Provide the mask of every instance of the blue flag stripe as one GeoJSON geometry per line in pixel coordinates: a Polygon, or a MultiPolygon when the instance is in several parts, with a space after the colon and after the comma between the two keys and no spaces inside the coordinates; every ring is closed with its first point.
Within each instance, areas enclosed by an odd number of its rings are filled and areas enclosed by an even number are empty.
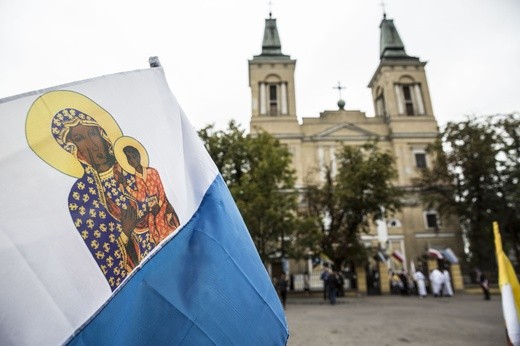
{"type": "Polygon", "coordinates": [[[169,241],[135,273],[91,321],[70,340],[70,345],[113,345],[117,344],[162,345],[182,344],[257,345],[282,345],[287,343],[288,329],[282,307],[238,210],[222,178],[219,174],[208,190],[199,208],[192,218],[177,235],[169,241]]]}

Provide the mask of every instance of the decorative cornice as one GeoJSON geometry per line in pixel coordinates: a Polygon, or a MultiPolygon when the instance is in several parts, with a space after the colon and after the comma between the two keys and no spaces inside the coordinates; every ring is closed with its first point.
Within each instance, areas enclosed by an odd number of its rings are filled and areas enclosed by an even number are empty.
{"type": "MultiPolygon", "coordinates": [[[[361,235],[361,239],[365,241],[372,240],[377,240],[379,239],[377,235],[361,235]]],[[[405,236],[403,235],[388,235],[388,240],[404,240],[405,236]]]]}
{"type": "Polygon", "coordinates": [[[433,132],[415,132],[411,133],[392,133],[390,136],[391,139],[402,139],[407,138],[414,139],[418,138],[423,139],[433,139],[437,138],[438,134],[439,133],[433,132]]]}
{"type": "Polygon", "coordinates": [[[416,239],[417,238],[451,238],[455,237],[455,233],[453,232],[426,232],[424,233],[417,233],[414,235],[416,239]]]}

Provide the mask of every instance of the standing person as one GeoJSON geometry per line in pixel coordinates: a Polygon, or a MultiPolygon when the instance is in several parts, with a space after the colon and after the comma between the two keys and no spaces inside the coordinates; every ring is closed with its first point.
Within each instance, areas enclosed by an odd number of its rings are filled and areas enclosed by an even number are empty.
{"type": "Polygon", "coordinates": [[[481,287],[483,291],[485,301],[486,300],[490,300],[490,296],[489,283],[487,277],[481,271],[477,271],[477,276],[481,287]]]}
{"type": "Polygon", "coordinates": [[[320,276],[320,278],[323,282],[323,296],[324,300],[327,300],[328,292],[329,289],[328,284],[328,280],[330,273],[329,269],[327,264],[325,264],[325,267],[323,271],[320,276]]]}
{"type": "Polygon", "coordinates": [[[417,285],[418,294],[421,299],[427,296],[427,294],[425,282],[426,279],[423,273],[419,270],[414,273],[414,279],[417,285]]]}
{"type": "Polygon", "coordinates": [[[432,286],[432,289],[434,297],[438,297],[440,296],[442,291],[441,290],[443,283],[444,277],[440,270],[436,268],[431,271],[429,278],[432,286]]]}
{"type": "Polygon", "coordinates": [[[310,296],[310,277],[308,271],[305,271],[303,278],[304,291],[305,295],[306,296],[310,296]]]}
{"type": "Polygon", "coordinates": [[[447,296],[450,297],[453,295],[453,291],[451,283],[451,279],[450,274],[447,268],[445,266],[442,273],[443,275],[443,293],[442,291],[443,296],[447,296]]]}
{"type": "Polygon", "coordinates": [[[277,283],[277,289],[279,293],[283,307],[285,308],[286,307],[287,295],[288,285],[289,283],[286,277],[286,273],[282,273],[277,283]]]}
{"type": "Polygon", "coordinates": [[[408,277],[406,271],[403,270],[399,275],[399,277],[401,281],[401,290],[400,290],[402,295],[409,295],[409,286],[408,277]]]}
{"type": "Polygon", "coordinates": [[[331,305],[335,305],[336,301],[338,284],[339,284],[339,279],[337,273],[333,271],[329,273],[327,280],[328,292],[329,300],[331,305]]]}
{"type": "Polygon", "coordinates": [[[398,294],[400,293],[402,289],[402,285],[403,285],[400,277],[397,272],[392,272],[391,275],[391,293],[394,294],[398,294]]]}

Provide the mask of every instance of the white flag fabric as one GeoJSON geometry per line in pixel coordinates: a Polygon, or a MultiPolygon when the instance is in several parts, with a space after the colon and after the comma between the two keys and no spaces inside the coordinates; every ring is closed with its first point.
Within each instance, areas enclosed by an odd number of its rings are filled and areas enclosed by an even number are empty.
{"type": "Polygon", "coordinates": [[[289,335],[282,307],[239,213],[218,171],[167,85],[162,68],[151,68],[96,78],[0,100],[1,134],[2,140],[0,180],[2,195],[0,213],[0,258],[4,264],[0,269],[0,345],[52,345],[64,343],[97,345],[228,344],[285,344],[289,335]]]}

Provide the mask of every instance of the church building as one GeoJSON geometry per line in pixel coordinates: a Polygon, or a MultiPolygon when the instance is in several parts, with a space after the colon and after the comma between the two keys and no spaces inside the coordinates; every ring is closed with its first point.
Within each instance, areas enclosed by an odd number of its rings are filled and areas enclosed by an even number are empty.
{"type": "MultiPolygon", "coordinates": [[[[376,137],[381,148],[393,154],[399,177],[393,183],[405,192],[402,209],[398,214],[375,225],[369,234],[361,235],[365,246],[373,249],[381,246],[395,256],[383,266],[379,262],[381,289],[385,291],[386,268],[412,270],[421,258],[426,258],[428,249],[438,250],[441,255],[447,248],[460,259],[464,255],[460,227],[456,218],[438,214],[436,210],[430,210],[422,203],[419,190],[413,186],[412,179],[418,176],[421,169],[432,164],[432,159],[424,149],[438,137],[439,129],[433,111],[425,68],[426,62],[408,55],[393,20],[384,17],[380,25],[380,62],[371,76],[367,73],[368,86],[371,91],[375,114],[369,117],[362,111],[345,109],[345,101],[339,100],[337,110],[327,110],[314,117],[304,117],[299,122],[296,110],[295,76],[296,60],[282,53],[281,42],[275,18],[270,15],[266,21],[261,53],[249,60],[249,82],[252,99],[250,130],[252,134],[262,130],[267,131],[287,146],[293,157],[293,167],[296,173],[296,188],[301,189],[305,188],[304,182],[314,173],[313,179],[320,181],[320,169],[326,165],[335,169],[335,155],[341,145],[359,146],[376,137]]],[[[459,265],[451,265],[455,289],[461,289],[462,282],[459,265]]],[[[433,259],[429,261],[431,270],[435,263],[433,259]]]]}

